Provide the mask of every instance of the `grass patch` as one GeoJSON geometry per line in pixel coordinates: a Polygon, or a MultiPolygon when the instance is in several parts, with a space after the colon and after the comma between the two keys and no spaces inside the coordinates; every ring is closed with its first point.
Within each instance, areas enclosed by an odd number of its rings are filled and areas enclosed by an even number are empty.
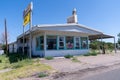
{"type": "Polygon", "coordinates": [[[74,62],[81,62],[76,58],[78,57],[73,57],[72,60],[74,62]]]}
{"type": "Polygon", "coordinates": [[[90,56],[90,54],[88,53],[86,54],[83,55],[85,56],[90,56]]]}
{"type": "Polygon", "coordinates": [[[69,59],[73,57],[73,55],[67,54],[69,55],[65,55],[64,57],[69,59]]]}
{"type": "Polygon", "coordinates": [[[97,53],[95,52],[90,53],[91,56],[97,56],[97,53]]]}
{"type": "Polygon", "coordinates": [[[39,63],[35,61],[37,60],[30,60],[26,59],[28,60],[18,61],[20,62],[16,63],[11,64],[11,68],[12,68],[14,69],[8,72],[2,73],[0,73],[0,80],[13,80],[23,78],[28,77],[34,74],[35,73],[43,72],[44,71],[48,71],[52,69],[51,67],[46,65],[39,62],[39,63]]]}
{"type": "Polygon", "coordinates": [[[90,52],[86,54],[83,55],[85,56],[97,56],[98,53],[94,51],[90,52]]]}
{"type": "MultiPolygon", "coordinates": [[[[41,63],[39,59],[29,59],[25,58],[27,59],[22,59],[22,61],[19,57],[18,60],[16,59],[15,61],[17,60],[17,62],[15,62],[14,61],[14,59],[12,64],[9,60],[11,59],[7,56],[5,55],[0,55],[0,59],[1,61],[0,66],[0,70],[8,68],[14,69],[12,70],[7,72],[1,73],[0,74],[0,80],[14,80],[22,78],[28,77],[36,73],[43,72],[45,72],[46,70],[46,72],[51,70],[52,68],[51,67],[41,63]]],[[[16,53],[15,55],[17,55],[16,53]]]]}
{"type": "Polygon", "coordinates": [[[40,78],[48,76],[48,74],[44,72],[40,72],[38,75],[39,79],[40,78]]]}
{"type": "Polygon", "coordinates": [[[52,60],[54,58],[52,56],[48,56],[44,58],[47,60],[52,60]]]}
{"type": "Polygon", "coordinates": [[[6,55],[0,55],[0,61],[1,59],[0,66],[0,70],[5,69],[10,67],[10,64],[8,56],[7,58],[6,55]]]}

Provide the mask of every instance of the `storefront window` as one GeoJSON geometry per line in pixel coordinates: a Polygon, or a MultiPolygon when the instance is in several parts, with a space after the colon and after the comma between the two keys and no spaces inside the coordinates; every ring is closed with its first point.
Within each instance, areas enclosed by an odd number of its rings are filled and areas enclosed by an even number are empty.
{"type": "Polygon", "coordinates": [[[40,43],[40,38],[38,36],[36,39],[36,49],[39,50],[40,50],[40,45],[39,47],[40,43]]]}
{"type": "Polygon", "coordinates": [[[42,36],[40,36],[40,49],[43,50],[44,50],[44,37],[42,36]]]}
{"type": "Polygon", "coordinates": [[[80,39],[81,38],[77,37],[75,39],[75,49],[80,49],[80,39]]]}
{"type": "Polygon", "coordinates": [[[59,40],[59,49],[64,49],[64,37],[61,37],[60,35],[59,40]]]}
{"type": "Polygon", "coordinates": [[[87,37],[81,37],[81,49],[88,49],[88,42],[87,37]]]}
{"type": "Polygon", "coordinates": [[[73,39],[75,38],[68,36],[66,38],[66,48],[69,49],[73,49],[74,48],[74,44],[73,39]]]}
{"type": "Polygon", "coordinates": [[[47,36],[47,50],[56,50],[57,48],[57,36],[47,36]]]}
{"type": "Polygon", "coordinates": [[[39,50],[43,50],[44,48],[44,37],[42,36],[38,37],[36,39],[36,49],[39,50]]]}

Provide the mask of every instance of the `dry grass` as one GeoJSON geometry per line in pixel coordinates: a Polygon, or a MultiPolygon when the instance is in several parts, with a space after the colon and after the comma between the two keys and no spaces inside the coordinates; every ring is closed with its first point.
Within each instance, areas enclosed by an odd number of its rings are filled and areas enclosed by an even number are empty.
{"type": "Polygon", "coordinates": [[[42,71],[50,71],[52,68],[51,67],[41,63],[40,62],[39,60],[25,60],[15,63],[14,63],[10,65],[9,66],[14,69],[8,72],[0,73],[0,80],[13,80],[23,78],[28,77],[36,73],[38,73],[42,71]]]}

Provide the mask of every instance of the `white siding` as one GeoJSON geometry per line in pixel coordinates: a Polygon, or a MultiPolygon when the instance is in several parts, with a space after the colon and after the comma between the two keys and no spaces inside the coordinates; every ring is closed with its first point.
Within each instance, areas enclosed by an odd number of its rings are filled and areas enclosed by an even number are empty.
{"type": "Polygon", "coordinates": [[[68,54],[73,55],[78,55],[85,54],[89,52],[88,48],[87,50],[46,50],[45,56],[57,56],[55,57],[60,56],[64,56],[68,54]]]}

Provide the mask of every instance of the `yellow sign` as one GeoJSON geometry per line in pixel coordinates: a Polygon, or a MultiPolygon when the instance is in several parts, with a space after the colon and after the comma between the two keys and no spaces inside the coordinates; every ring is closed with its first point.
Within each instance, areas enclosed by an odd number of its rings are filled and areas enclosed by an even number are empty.
{"type": "Polygon", "coordinates": [[[28,12],[24,18],[23,26],[27,25],[30,21],[30,12],[28,12]]]}

